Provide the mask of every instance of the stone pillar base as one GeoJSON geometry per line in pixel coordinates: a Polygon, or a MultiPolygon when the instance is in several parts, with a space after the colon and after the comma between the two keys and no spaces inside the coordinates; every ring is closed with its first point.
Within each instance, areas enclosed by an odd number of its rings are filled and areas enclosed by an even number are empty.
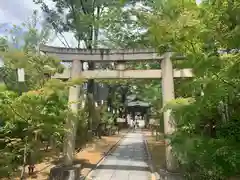
{"type": "Polygon", "coordinates": [[[71,166],[58,166],[51,168],[49,178],[49,180],[79,180],[80,174],[81,165],[75,165],[71,166]]]}
{"type": "Polygon", "coordinates": [[[159,180],[183,180],[183,176],[179,173],[173,172],[175,173],[171,172],[170,172],[165,169],[160,169],[159,172],[159,177],[160,175],[159,180]]]}

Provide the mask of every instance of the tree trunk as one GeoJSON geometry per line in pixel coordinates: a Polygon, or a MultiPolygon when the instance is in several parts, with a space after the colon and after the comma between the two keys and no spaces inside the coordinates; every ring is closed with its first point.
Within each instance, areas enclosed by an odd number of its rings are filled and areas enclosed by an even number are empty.
{"type": "Polygon", "coordinates": [[[25,170],[27,155],[27,140],[26,140],[23,154],[23,162],[21,174],[20,180],[24,180],[25,170]]]}

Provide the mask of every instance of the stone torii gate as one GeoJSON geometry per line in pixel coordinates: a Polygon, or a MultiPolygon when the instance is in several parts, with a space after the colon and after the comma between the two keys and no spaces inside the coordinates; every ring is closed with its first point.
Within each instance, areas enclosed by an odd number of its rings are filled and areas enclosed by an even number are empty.
{"type": "MultiPolygon", "coordinates": [[[[89,50],[83,49],[65,48],[46,46],[41,46],[40,51],[48,55],[52,55],[59,58],[64,62],[71,62],[73,67],[65,69],[63,73],[54,75],[52,78],[67,79],[80,77],[88,79],[162,79],[161,83],[162,85],[162,91],[163,105],[175,98],[174,89],[174,78],[192,77],[193,75],[191,69],[181,69],[179,70],[173,69],[171,54],[170,52],[160,55],[153,49],[144,49],[136,50],[132,49],[122,50],[97,49],[89,50]],[[153,60],[158,60],[161,65],[161,69],[141,70],[125,70],[125,63],[131,61],[151,61],[153,60]],[[90,61],[99,62],[99,63],[108,62],[117,62],[117,66],[116,70],[92,70],[82,71],[83,67],[82,63],[90,61]]],[[[166,165],[167,171],[172,172],[176,172],[176,164],[173,156],[171,152],[171,147],[167,145],[166,150],[166,165]]],[[[171,134],[175,128],[171,121],[170,111],[166,111],[164,114],[164,130],[165,134],[171,134]]],[[[79,101],[79,95],[80,87],[71,87],[69,91],[69,102],[75,102],[79,101]]],[[[77,105],[71,105],[72,110],[76,112],[78,108],[77,105]]],[[[183,59],[183,57],[176,57],[173,59],[183,59]]]]}

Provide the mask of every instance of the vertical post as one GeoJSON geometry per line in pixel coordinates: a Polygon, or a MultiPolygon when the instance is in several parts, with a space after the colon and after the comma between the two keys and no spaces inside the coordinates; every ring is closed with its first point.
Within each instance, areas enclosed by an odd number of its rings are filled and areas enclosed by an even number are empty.
{"type": "MultiPolygon", "coordinates": [[[[166,53],[161,63],[162,75],[162,89],[163,107],[167,103],[175,98],[174,89],[174,82],[172,62],[170,58],[171,57],[171,53],[166,53]]],[[[177,168],[177,164],[175,159],[172,153],[172,148],[167,143],[166,150],[166,166],[167,170],[171,172],[175,172],[177,168]]],[[[170,110],[168,110],[164,112],[164,132],[166,135],[171,134],[174,130],[175,128],[173,123],[172,122],[172,118],[170,112],[170,110]]]]}
{"type": "Polygon", "coordinates": [[[125,64],[125,62],[118,62],[116,66],[116,68],[118,71],[118,77],[121,78],[124,76],[125,64]]]}
{"type": "MultiPolygon", "coordinates": [[[[74,85],[76,86],[71,86],[69,89],[69,96],[68,100],[69,108],[71,111],[71,113],[69,113],[73,115],[68,116],[66,120],[66,126],[65,124],[66,129],[64,145],[64,165],[68,166],[71,165],[72,165],[74,157],[75,147],[75,139],[77,128],[77,120],[76,116],[78,112],[80,103],[79,101],[80,99],[80,85],[74,85]]],[[[72,79],[80,77],[82,69],[82,62],[79,60],[73,60],[71,72],[71,77],[72,79]]]]}

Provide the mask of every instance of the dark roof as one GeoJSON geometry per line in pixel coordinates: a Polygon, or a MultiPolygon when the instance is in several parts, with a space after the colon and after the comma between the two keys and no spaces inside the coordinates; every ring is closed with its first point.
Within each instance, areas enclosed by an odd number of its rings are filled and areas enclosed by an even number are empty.
{"type": "Polygon", "coordinates": [[[145,107],[150,107],[150,104],[148,102],[140,101],[130,101],[132,102],[128,102],[126,105],[129,107],[138,107],[136,106],[145,107]]]}
{"type": "Polygon", "coordinates": [[[140,98],[135,95],[129,95],[131,96],[127,96],[127,101],[126,99],[125,105],[128,107],[138,107],[136,106],[140,107],[138,106],[143,107],[150,107],[150,103],[146,102],[140,98]]]}

